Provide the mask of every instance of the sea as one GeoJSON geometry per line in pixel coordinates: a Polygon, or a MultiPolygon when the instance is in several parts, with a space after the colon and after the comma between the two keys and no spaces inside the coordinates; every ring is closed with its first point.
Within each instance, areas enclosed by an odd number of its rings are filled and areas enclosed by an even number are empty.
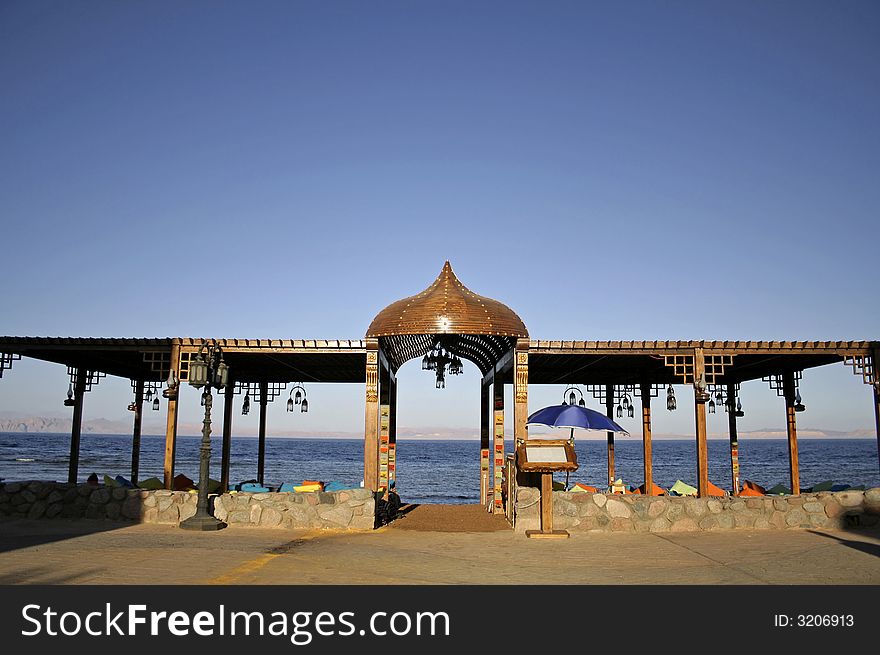
{"type": "MultiPolygon", "coordinates": [[[[399,440],[397,447],[397,488],[403,502],[460,504],[479,502],[480,443],[476,440],[399,440]]],[[[268,438],[266,444],[265,483],[270,486],[316,479],[360,486],[363,473],[363,440],[356,439],[268,438]]],[[[804,439],[798,441],[801,487],[805,488],[829,480],[843,485],[880,487],[876,439],[833,439],[804,439]]],[[[29,480],[67,481],[70,434],[0,433],[0,478],[6,482],[29,480]]],[[[787,441],[783,439],[743,440],[739,442],[740,476],[769,488],[779,483],[789,485],[787,441]]],[[[131,435],[82,434],[79,475],[82,482],[91,474],[130,477],[131,435]]],[[[696,487],[696,449],[694,440],[657,440],[653,442],[653,481],[666,489],[679,479],[696,487]]],[[[580,482],[602,488],[606,487],[607,455],[606,442],[598,440],[575,440],[579,469],[570,475],[569,483],[580,482]]],[[[639,485],[643,482],[642,446],[640,438],[618,438],[615,443],[616,476],[629,485],[639,485]]],[[[247,437],[232,438],[230,476],[232,483],[254,479],[257,475],[258,439],[247,437]]],[[[723,488],[731,488],[729,444],[726,440],[708,440],[709,480],[723,488]]],[[[164,436],[144,436],[141,442],[139,479],[163,476],[164,436]]],[[[178,437],[175,471],[197,480],[200,437],[178,437]]],[[[212,439],[211,478],[220,479],[220,439],[212,439]]],[[[507,442],[507,453],[512,452],[513,442],[507,442]]],[[[556,474],[556,479],[564,482],[565,474],[556,474]]]]}

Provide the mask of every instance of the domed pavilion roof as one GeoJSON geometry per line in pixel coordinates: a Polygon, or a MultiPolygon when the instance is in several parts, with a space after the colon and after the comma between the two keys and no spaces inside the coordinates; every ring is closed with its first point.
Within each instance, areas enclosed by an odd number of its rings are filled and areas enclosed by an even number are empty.
{"type": "Polygon", "coordinates": [[[459,281],[447,260],[436,280],[426,289],[420,293],[394,302],[377,314],[367,330],[366,337],[384,337],[398,335],[437,334],[482,335],[527,338],[528,332],[523,322],[515,312],[499,301],[476,294],[459,281]]]}

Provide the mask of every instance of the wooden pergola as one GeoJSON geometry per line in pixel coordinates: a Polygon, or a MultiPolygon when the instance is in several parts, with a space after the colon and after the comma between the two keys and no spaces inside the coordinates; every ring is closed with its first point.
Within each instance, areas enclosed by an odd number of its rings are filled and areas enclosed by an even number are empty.
{"type": "MultiPolygon", "coordinates": [[[[792,492],[800,490],[797,445],[798,381],[806,369],[842,362],[873,389],[875,423],[880,447],[880,380],[875,373],[880,341],[532,341],[521,318],[506,305],[465,288],[447,261],[438,277],[425,291],[389,305],[377,315],[361,340],[218,339],[233,382],[225,389],[222,425],[221,485],[228,489],[233,395],[249,388],[260,409],[258,479],[263,482],[267,405],[291,382],[318,383],[365,383],[364,485],[376,491],[387,490],[396,479],[396,432],[397,372],[408,360],[422,358],[438,347],[474,363],[481,370],[480,501],[497,512],[503,512],[505,385],[513,385],[513,431],[515,439],[527,439],[528,389],[533,384],[584,385],[605,407],[609,417],[622,393],[640,400],[646,490],[652,488],[651,399],[679,384],[692,387],[695,400],[695,445],[698,494],[708,493],[706,411],[717,396],[732,404],[741,383],[763,379],[784,399],[792,492]]],[[[156,390],[166,384],[167,409],[164,483],[170,489],[174,476],[177,429],[178,399],[174,382],[187,382],[189,361],[208,340],[188,338],[139,339],[34,337],[0,337],[0,376],[23,356],[67,365],[73,391],[69,482],[77,481],[83,396],[106,374],[131,379],[136,408],[133,430],[132,477],[137,478],[141,412],[145,389],[156,390]]],[[[728,411],[732,491],[739,492],[739,475],[736,412],[728,411]]],[[[608,483],[614,480],[614,436],[608,433],[608,483]]]]}

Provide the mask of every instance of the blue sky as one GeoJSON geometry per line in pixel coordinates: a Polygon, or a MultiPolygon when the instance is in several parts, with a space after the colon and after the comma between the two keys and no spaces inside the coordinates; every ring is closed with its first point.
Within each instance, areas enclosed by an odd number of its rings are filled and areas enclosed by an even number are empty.
{"type": "MultiPolygon", "coordinates": [[[[880,158],[880,8],[874,2],[550,2],[255,2],[28,2],[0,4],[0,217],[3,227],[0,334],[20,335],[359,338],[379,309],[430,284],[447,257],[468,287],[506,302],[522,316],[534,339],[877,339],[876,269],[880,158]]],[[[441,392],[412,364],[402,370],[401,426],[476,427],[476,368],[441,392]]],[[[805,373],[803,425],[844,431],[873,425],[869,390],[842,366],[805,373]]],[[[0,380],[0,412],[59,413],[67,384],[61,367],[26,362],[0,380]]],[[[304,430],[358,431],[362,423],[362,391],[353,386],[317,389],[304,430]]],[[[773,392],[759,384],[749,386],[747,428],[784,427],[784,414],[773,392]]],[[[86,415],[120,417],[129,398],[128,382],[107,382],[87,398],[86,415]]],[[[665,431],[690,433],[693,414],[686,409],[663,417],[665,431]]],[[[533,391],[533,408],[556,401],[562,388],[533,391]]],[[[198,403],[183,418],[198,417],[198,403]]]]}

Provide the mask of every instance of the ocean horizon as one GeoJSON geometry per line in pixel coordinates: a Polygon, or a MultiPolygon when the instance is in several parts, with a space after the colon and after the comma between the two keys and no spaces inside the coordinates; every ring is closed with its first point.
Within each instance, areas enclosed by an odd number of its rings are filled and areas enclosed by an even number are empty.
{"type": "MultiPolygon", "coordinates": [[[[398,439],[397,487],[404,503],[478,503],[480,440],[398,439]]],[[[359,486],[363,476],[363,439],[283,437],[266,437],[265,483],[272,486],[311,478],[359,486]]],[[[836,483],[872,487],[880,486],[876,440],[860,438],[799,439],[800,485],[805,488],[830,480],[836,483]]],[[[35,480],[66,481],[69,461],[69,434],[4,432],[0,434],[0,478],[10,481],[35,480]]],[[[739,440],[740,477],[768,487],[789,482],[787,440],[762,438],[739,440]]],[[[132,435],[83,434],[81,439],[79,481],[84,481],[91,474],[130,477],[132,435]]],[[[694,439],[659,440],[653,443],[653,482],[667,488],[679,480],[696,485],[696,456],[694,439]]],[[[569,477],[569,483],[580,482],[602,488],[607,486],[607,458],[605,441],[576,439],[575,446],[580,468],[569,477]]],[[[634,487],[643,483],[642,439],[632,436],[615,439],[615,476],[634,487]]],[[[257,440],[255,436],[233,436],[231,448],[230,481],[234,483],[257,478],[257,440]]],[[[709,480],[723,488],[731,488],[731,472],[728,439],[710,439],[708,446],[709,480]]],[[[163,476],[164,435],[142,435],[139,480],[163,476]]],[[[200,436],[178,436],[175,472],[197,480],[200,436]]],[[[220,435],[212,435],[211,478],[220,478],[220,435]]],[[[506,441],[506,453],[512,453],[512,440],[506,441]]],[[[556,479],[562,481],[566,477],[557,473],[556,479]]]]}

